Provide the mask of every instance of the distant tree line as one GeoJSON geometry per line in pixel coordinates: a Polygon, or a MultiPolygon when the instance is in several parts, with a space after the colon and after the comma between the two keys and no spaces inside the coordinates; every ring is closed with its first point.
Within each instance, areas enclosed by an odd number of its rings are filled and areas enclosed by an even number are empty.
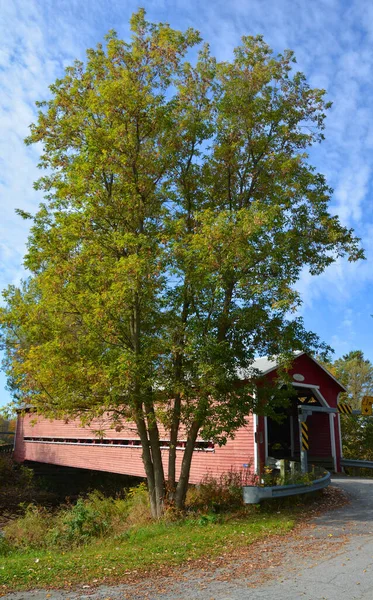
{"type": "MultiPolygon", "coordinates": [[[[360,409],[363,396],[373,396],[373,365],[371,361],[365,358],[363,352],[359,350],[351,351],[335,361],[326,365],[328,369],[346,388],[348,391],[340,396],[340,401],[346,400],[351,404],[353,409],[360,409]]],[[[373,460],[373,416],[357,416],[341,417],[342,438],[343,444],[343,451],[345,458],[353,458],[358,459],[373,460]]]]}
{"type": "Polygon", "coordinates": [[[9,432],[13,432],[15,431],[16,421],[14,420],[8,420],[0,416],[0,445],[12,442],[14,438],[14,434],[9,434],[9,432]]]}

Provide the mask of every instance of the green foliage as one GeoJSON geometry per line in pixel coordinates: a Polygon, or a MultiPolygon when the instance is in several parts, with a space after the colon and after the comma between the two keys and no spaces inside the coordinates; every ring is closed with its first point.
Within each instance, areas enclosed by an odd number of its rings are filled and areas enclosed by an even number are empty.
{"type": "Polygon", "coordinates": [[[25,466],[15,463],[10,456],[4,455],[0,455],[0,489],[3,489],[10,485],[17,485],[25,491],[33,485],[34,481],[34,475],[33,470],[25,466]]]}
{"type": "Polygon", "coordinates": [[[2,533],[0,533],[0,557],[2,557],[6,556],[11,553],[12,548],[11,547],[11,546],[2,533]]]}
{"type": "Polygon", "coordinates": [[[5,526],[4,531],[5,540],[10,548],[22,550],[29,549],[44,548],[48,546],[48,536],[51,520],[50,515],[47,509],[31,504],[25,507],[24,515],[12,520],[5,526]]]}
{"type": "MultiPolygon", "coordinates": [[[[354,409],[361,409],[361,402],[364,395],[373,396],[373,365],[371,361],[365,358],[362,351],[352,351],[327,366],[342,384],[346,387],[347,391],[345,394],[341,394],[340,401],[349,401],[354,409]]],[[[373,418],[357,415],[351,416],[341,416],[341,425],[343,448],[343,453],[345,458],[366,460],[373,460],[373,418]]]]}
{"type": "Polygon", "coordinates": [[[95,491],[90,493],[85,499],[79,498],[74,506],[67,506],[53,512],[33,504],[25,506],[23,515],[10,521],[4,528],[5,539],[9,546],[17,549],[48,548],[68,548],[72,546],[81,546],[96,538],[104,538],[110,536],[120,539],[127,538],[131,527],[145,525],[149,520],[149,501],[146,487],[142,484],[136,488],[130,488],[124,498],[107,498],[102,493],[95,491]]]}
{"type": "Polygon", "coordinates": [[[63,524],[66,528],[65,535],[67,541],[78,543],[94,537],[98,537],[107,531],[109,524],[108,520],[102,519],[100,514],[93,506],[82,499],[78,499],[77,503],[73,507],[66,515],[63,520],[63,524]]]}
{"type": "Polygon", "coordinates": [[[129,489],[126,494],[126,504],[127,510],[126,521],[129,527],[148,524],[150,518],[149,511],[149,499],[147,486],[144,482],[136,486],[129,489]]]}
{"type": "Polygon", "coordinates": [[[218,479],[210,475],[206,475],[198,486],[194,486],[189,489],[186,500],[186,508],[192,510],[197,510],[206,513],[217,513],[231,511],[241,508],[243,504],[242,485],[255,485],[257,478],[255,475],[249,474],[246,470],[241,472],[232,471],[222,474],[218,479]]]}
{"type": "MultiPolygon", "coordinates": [[[[261,37],[244,37],[231,62],[218,62],[203,45],[193,65],[185,59],[187,52],[202,40],[196,31],[176,32],[167,25],[147,23],[143,9],[131,18],[132,39],[126,43],[110,32],[104,45],[88,50],[85,63],[77,61],[51,87],[51,100],[39,103],[38,122],[32,125],[27,143],[43,146],[40,165],[46,172],[35,185],[46,197],[33,219],[25,265],[31,275],[19,288],[11,286],[4,292],[5,305],[0,312],[6,371],[17,401],[32,403],[40,413],[54,417],[80,416],[84,422],[108,412],[114,424],[124,417],[135,421],[140,435],[154,516],[159,516],[163,501],[164,476],[156,427],[160,423],[172,432],[172,449],[181,425],[186,432],[188,449],[193,447],[198,433],[223,445],[255,406],[251,365],[256,354],[279,355],[289,361],[294,350],[324,348],[315,334],[305,331],[301,317],[288,318],[299,307],[300,299],[294,288],[303,268],[317,275],[341,255],[355,261],[363,255],[357,238],[328,212],[331,191],[324,178],[308,162],[307,149],[323,139],[325,113],[329,107],[324,90],[310,88],[303,74],[294,71],[294,57],[290,50],[276,56],[261,37]],[[246,380],[245,386],[236,386],[238,369],[246,380]]],[[[192,453],[187,450],[176,496],[179,507],[183,505],[192,453]]],[[[170,453],[169,487],[174,487],[175,451],[170,453]]]]}
{"type": "MultiPolygon", "coordinates": [[[[15,420],[10,420],[3,418],[0,413],[0,445],[5,444],[12,444],[14,440],[14,435],[10,432],[14,432],[15,428],[15,420]]],[[[1,413],[1,408],[0,411],[1,413]]]]}
{"type": "Polygon", "coordinates": [[[351,416],[341,417],[341,423],[343,447],[343,451],[344,457],[350,459],[373,460],[373,421],[372,417],[366,417],[357,415],[351,416]]]}
{"type": "Polygon", "coordinates": [[[373,365],[369,359],[365,359],[362,351],[352,351],[333,362],[333,368],[337,377],[347,389],[348,393],[341,395],[341,401],[349,401],[354,409],[361,409],[361,403],[363,396],[367,395],[369,396],[373,395],[373,365]]]}
{"type": "Polygon", "coordinates": [[[298,484],[310,485],[317,479],[319,479],[326,474],[325,470],[320,467],[315,466],[311,466],[311,470],[306,473],[301,473],[300,464],[297,464],[293,472],[287,468],[283,477],[278,470],[271,467],[264,467],[264,471],[260,476],[258,485],[273,487],[271,486],[278,486],[298,484]]]}

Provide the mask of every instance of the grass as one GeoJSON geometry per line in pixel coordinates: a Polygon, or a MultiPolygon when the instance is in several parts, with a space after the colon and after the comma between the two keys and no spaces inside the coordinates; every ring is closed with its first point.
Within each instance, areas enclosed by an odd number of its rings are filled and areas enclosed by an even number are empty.
{"type": "Polygon", "coordinates": [[[212,558],[241,547],[246,547],[255,541],[273,534],[283,534],[292,529],[296,516],[287,511],[283,514],[268,514],[254,508],[241,517],[230,517],[226,515],[217,521],[215,516],[210,516],[174,522],[159,522],[132,529],[118,539],[98,539],[84,546],[65,551],[35,550],[12,552],[6,556],[0,557],[0,595],[15,590],[29,589],[35,587],[68,587],[75,584],[95,584],[124,579],[134,573],[139,573],[163,566],[172,566],[208,556],[212,558]]]}
{"type": "MultiPolygon", "coordinates": [[[[231,554],[271,535],[280,535],[290,531],[305,513],[305,505],[312,506],[313,498],[290,498],[256,506],[243,506],[239,475],[228,473],[218,481],[208,478],[197,488],[190,488],[187,498],[187,514],[183,517],[168,508],[162,521],[154,522],[150,520],[148,493],[144,483],[134,488],[128,488],[116,497],[106,496],[101,492],[94,491],[80,498],[73,504],[68,503],[55,508],[25,503],[3,528],[4,536],[0,538],[0,596],[10,591],[37,588],[67,588],[78,584],[93,585],[137,578],[147,573],[194,561],[204,561],[231,554]]],[[[27,475],[20,473],[23,484],[27,475]]]]}

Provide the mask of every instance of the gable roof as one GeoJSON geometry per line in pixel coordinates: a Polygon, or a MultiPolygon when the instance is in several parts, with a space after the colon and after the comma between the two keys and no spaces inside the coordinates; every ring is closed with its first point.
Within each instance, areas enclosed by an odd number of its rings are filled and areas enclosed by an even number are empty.
{"type": "MultiPolygon", "coordinates": [[[[281,360],[275,357],[270,359],[269,357],[261,357],[254,360],[253,365],[252,363],[251,368],[259,371],[263,376],[277,369],[281,365],[281,360]]],[[[338,380],[318,361],[309,354],[301,351],[294,352],[294,360],[301,356],[305,355],[311,360],[319,366],[330,378],[334,380],[337,384],[343,391],[347,391],[345,387],[338,380]]],[[[243,370],[239,373],[240,378],[245,378],[245,374],[248,375],[248,373],[243,370]]]]}

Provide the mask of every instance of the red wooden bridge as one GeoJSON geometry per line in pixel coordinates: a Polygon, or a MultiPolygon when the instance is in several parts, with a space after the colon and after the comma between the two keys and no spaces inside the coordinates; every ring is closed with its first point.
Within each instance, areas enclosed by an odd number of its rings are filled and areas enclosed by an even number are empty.
{"type": "MultiPolygon", "coordinates": [[[[198,483],[208,474],[216,478],[230,470],[256,472],[272,458],[285,458],[300,461],[301,447],[301,427],[299,419],[299,406],[336,408],[339,394],[346,389],[312,357],[300,352],[295,358],[290,373],[295,393],[294,399],[288,408],[282,409],[283,419],[280,423],[268,417],[251,414],[247,416],[246,425],[237,431],[234,440],[229,440],[225,446],[220,447],[200,439],[196,443],[191,472],[190,483],[198,483]]],[[[30,411],[18,416],[14,455],[17,461],[33,461],[86,469],[90,469],[144,477],[140,442],[134,426],[124,422],[122,430],[118,432],[110,428],[109,420],[101,419],[91,423],[89,427],[81,427],[77,421],[49,420],[30,411]],[[104,430],[105,435],[99,439],[95,433],[104,430]]],[[[309,462],[324,465],[337,472],[341,470],[341,443],[340,414],[313,412],[307,419],[309,444],[308,449],[309,462]]],[[[257,360],[254,366],[260,370],[263,378],[271,380],[275,377],[279,364],[265,358],[257,360]]],[[[162,449],[165,467],[167,463],[168,447],[168,435],[164,430],[162,449]]],[[[180,439],[177,456],[177,468],[180,468],[185,442],[180,439]]],[[[245,372],[240,375],[245,380],[245,372]]]]}

